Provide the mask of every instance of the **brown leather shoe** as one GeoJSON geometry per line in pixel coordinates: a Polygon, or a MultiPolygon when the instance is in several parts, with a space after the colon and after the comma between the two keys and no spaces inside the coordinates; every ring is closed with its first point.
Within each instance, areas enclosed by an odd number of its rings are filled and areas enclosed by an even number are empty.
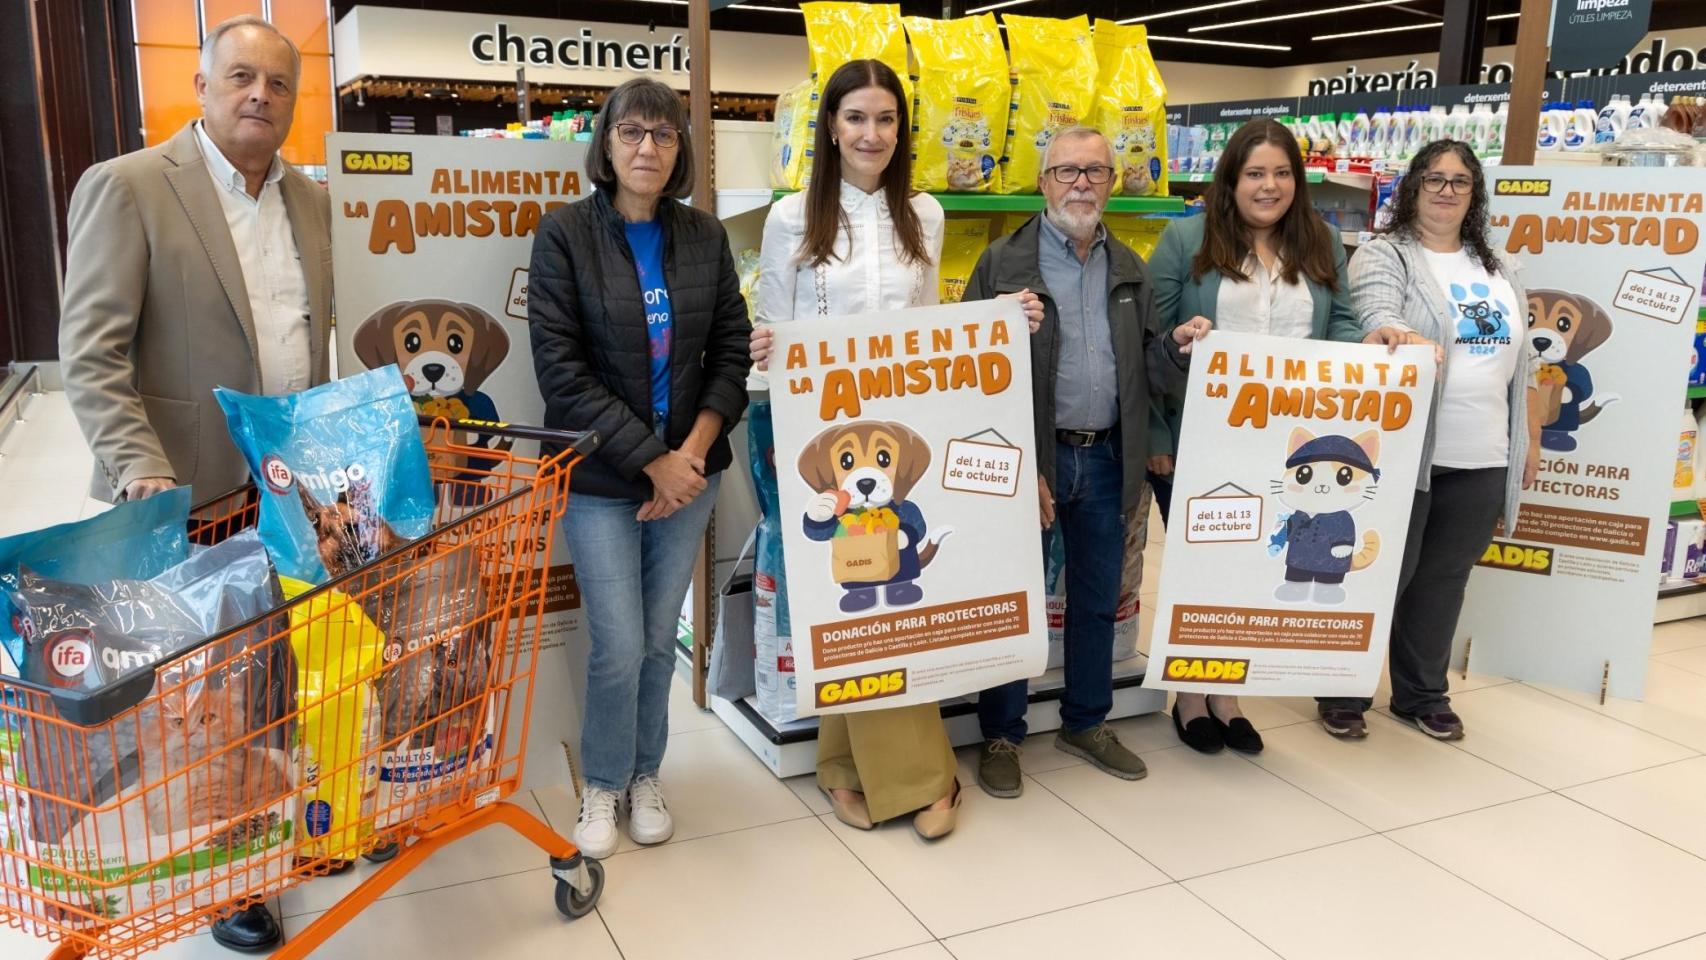
{"type": "Polygon", "coordinates": [[[871,830],[875,827],[862,793],[857,801],[845,801],[837,798],[833,791],[820,786],[820,790],[829,801],[837,819],[851,827],[862,830],[871,830]]]}
{"type": "Polygon", "coordinates": [[[926,808],[917,812],[913,819],[914,830],[925,840],[936,840],[952,832],[957,823],[957,813],[963,800],[963,793],[956,777],[952,788],[953,801],[947,809],[936,809],[926,808]]]}

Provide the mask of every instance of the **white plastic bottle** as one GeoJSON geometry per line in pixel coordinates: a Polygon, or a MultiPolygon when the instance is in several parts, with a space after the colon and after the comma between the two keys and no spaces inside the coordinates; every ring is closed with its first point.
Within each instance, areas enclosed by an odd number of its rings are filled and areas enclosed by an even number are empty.
{"type": "Polygon", "coordinates": [[[1594,140],[1596,144],[1614,142],[1621,134],[1623,126],[1627,124],[1627,113],[1626,106],[1620,118],[1619,109],[1624,103],[1622,96],[1615,95],[1597,112],[1596,119],[1594,140]]]}
{"type": "Polygon", "coordinates": [[[1509,103],[1508,100],[1499,103],[1493,114],[1493,124],[1490,148],[1493,154],[1502,157],[1505,143],[1506,131],[1508,127],[1509,103]]]}
{"type": "Polygon", "coordinates": [[[1390,107],[1382,105],[1369,117],[1369,129],[1368,152],[1372,159],[1384,160],[1389,158],[1392,121],[1390,107]]]}
{"type": "Polygon", "coordinates": [[[1494,116],[1488,105],[1484,102],[1476,105],[1471,113],[1469,124],[1469,140],[1473,152],[1479,157],[1485,158],[1491,154],[1494,116]]]}
{"type": "Polygon", "coordinates": [[[1653,95],[1651,104],[1646,114],[1649,127],[1656,128],[1662,127],[1664,118],[1669,111],[1669,105],[1662,94],[1653,95]]]}
{"type": "Polygon", "coordinates": [[[1449,116],[1447,108],[1442,105],[1435,105],[1427,110],[1423,115],[1423,133],[1422,140],[1423,144],[1446,138],[1448,134],[1449,124],[1449,116]]]}
{"type": "Polygon", "coordinates": [[[1575,104],[1563,103],[1560,108],[1565,128],[1565,132],[1562,142],[1562,149],[1573,152],[1580,151],[1592,145],[1597,118],[1586,100],[1575,104]]]}
{"type": "Polygon", "coordinates": [[[1449,139],[1455,141],[1466,141],[1468,137],[1468,107],[1464,104],[1458,104],[1451,107],[1448,114],[1443,106],[1435,108],[1437,112],[1444,114],[1439,138],[1449,139]]]}
{"type": "Polygon", "coordinates": [[[1547,103],[1540,114],[1537,130],[1536,146],[1538,150],[1550,152],[1560,150],[1564,132],[1556,103],[1547,103]]]}
{"type": "Polygon", "coordinates": [[[1695,450],[1698,440],[1698,424],[1691,408],[1685,404],[1676,455],[1673,479],[1673,498],[1688,498],[1693,496],[1695,450]]]}
{"type": "Polygon", "coordinates": [[[1344,112],[1339,115],[1337,131],[1338,135],[1337,139],[1340,149],[1341,155],[1348,155],[1347,151],[1352,135],[1353,114],[1344,112]]]}
{"type": "Polygon", "coordinates": [[[1363,110],[1359,110],[1352,117],[1348,145],[1349,155],[1359,159],[1367,159],[1375,156],[1371,143],[1372,125],[1369,115],[1363,110]]]}
{"type": "Polygon", "coordinates": [[[1627,129],[1643,129],[1657,125],[1651,121],[1649,114],[1653,105],[1653,99],[1651,93],[1645,93],[1641,98],[1630,110],[1627,123],[1627,129]]]}
{"type": "Polygon", "coordinates": [[[1418,105],[1409,111],[1406,126],[1406,160],[1414,158],[1429,141],[1429,117],[1430,111],[1418,105]]]}

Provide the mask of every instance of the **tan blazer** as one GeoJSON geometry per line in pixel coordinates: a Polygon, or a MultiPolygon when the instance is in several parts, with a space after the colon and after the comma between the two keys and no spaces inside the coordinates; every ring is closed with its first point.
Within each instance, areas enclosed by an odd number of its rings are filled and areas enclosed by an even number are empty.
{"type": "MultiPolygon", "coordinates": [[[[71,405],[97,461],[91,496],[116,501],[130,481],[165,475],[192,486],[196,502],[223,494],[247,482],[247,467],[232,443],[212,390],[216,385],[258,394],[260,381],[255,328],[240,263],[215,186],[203,161],[193,123],[163,144],[97,164],[83,175],[71,198],[59,345],[63,375],[71,405]]],[[[329,194],[316,183],[287,165],[281,193],[303,266],[310,301],[312,381],[327,381],[332,279],[329,194]]]]}

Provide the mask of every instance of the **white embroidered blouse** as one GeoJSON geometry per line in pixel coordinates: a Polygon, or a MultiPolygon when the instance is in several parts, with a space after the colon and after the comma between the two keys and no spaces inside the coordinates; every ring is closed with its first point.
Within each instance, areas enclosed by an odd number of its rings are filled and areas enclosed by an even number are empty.
{"type": "Polygon", "coordinates": [[[930,257],[928,264],[904,261],[886,200],[881,191],[869,194],[842,181],[840,199],[851,229],[839,232],[835,247],[836,258],[816,267],[799,261],[799,251],[805,235],[806,192],[791,194],[774,203],[768,213],[763,234],[755,311],[757,322],[771,323],[818,316],[839,316],[938,304],[940,297],[938,275],[944,228],[943,208],[935,198],[921,192],[911,198],[930,257]]]}

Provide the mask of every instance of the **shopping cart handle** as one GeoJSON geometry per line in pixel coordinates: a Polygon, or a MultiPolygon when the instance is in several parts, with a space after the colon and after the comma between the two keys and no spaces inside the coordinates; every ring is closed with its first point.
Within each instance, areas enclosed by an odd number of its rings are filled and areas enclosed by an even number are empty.
{"type": "Polygon", "coordinates": [[[421,415],[417,418],[422,426],[429,426],[441,419],[447,420],[456,429],[521,440],[532,440],[562,448],[571,449],[582,456],[591,454],[600,445],[600,438],[596,431],[574,431],[490,421],[469,419],[453,419],[421,415]]]}

